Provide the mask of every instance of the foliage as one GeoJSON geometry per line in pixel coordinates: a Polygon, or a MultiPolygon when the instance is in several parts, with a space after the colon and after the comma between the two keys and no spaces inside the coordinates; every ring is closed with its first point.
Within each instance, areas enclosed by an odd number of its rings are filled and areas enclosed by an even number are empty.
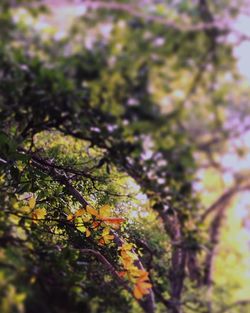
{"type": "MultiPolygon", "coordinates": [[[[0,261],[1,309],[2,313],[23,312],[111,312],[204,312],[223,312],[230,304],[225,297],[227,293],[219,283],[213,286],[212,270],[214,250],[218,242],[217,232],[221,225],[224,206],[219,205],[215,218],[210,224],[202,218],[205,209],[195,186],[198,171],[208,160],[214,167],[214,157],[225,153],[230,138],[239,132],[228,128],[228,123],[240,100],[228,101],[234,95],[239,77],[233,55],[233,47],[225,39],[227,31],[212,21],[213,15],[221,15],[227,5],[200,1],[196,4],[186,1],[139,1],[140,10],[130,1],[116,1],[107,9],[107,2],[96,1],[104,7],[91,9],[93,3],[86,1],[86,13],[73,20],[62,36],[53,21],[53,13],[49,14],[48,9],[31,1],[19,0],[14,6],[10,1],[2,1],[0,5],[0,34],[3,39],[0,45],[0,200],[0,261]],[[49,24],[41,30],[41,19],[45,19],[49,24]],[[211,287],[219,291],[211,297],[211,287]],[[183,15],[184,27],[179,26],[183,15]]],[[[228,14],[235,17],[238,9],[229,5],[228,14]]],[[[239,87],[238,100],[249,96],[239,87]]],[[[238,183],[239,187],[246,188],[242,179],[238,183]]],[[[248,310],[246,302],[238,307],[248,310]]],[[[250,108],[246,107],[243,115],[247,116],[250,108]]]]}

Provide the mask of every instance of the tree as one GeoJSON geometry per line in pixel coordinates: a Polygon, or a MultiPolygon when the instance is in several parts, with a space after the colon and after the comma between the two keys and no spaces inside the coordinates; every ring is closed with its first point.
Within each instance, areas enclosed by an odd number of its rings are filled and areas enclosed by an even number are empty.
{"type": "MultiPolygon", "coordinates": [[[[215,309],[209,292],[213,286],[212,271],[214,252],[219,240],[219,232],[228,203],[236,192],[250,188],[247,177],[238,174],[236,184],[207,209],[201,205],[198,194],[193,187],[198,169],[204,166],[220,167],[215,157],[224,153],[232,137],[239,136],[242,130],[228,128],[228,119],[246,93],[237,82],[239,77],[233,56],[233,47],[225,40],[231,28],[218,18],[226,10],[231,19],[236,15],[239,9],[233,5],[211,3],[203,0],[192,3],[185,1],[141,1],[135,4],[131,1],[84,1],[86,14],[74,20],[71,27],[61,39],[51,25],[43,32],[31,24],[48,10],[32,1],[1,2],[2,43],[0,47],[1,90],[0,105],[1,131],[0,136],[1,222],[2,312],[52,312],[166,312],[219,312],[227,307],[223,301],[215,309]],[[228,97],[235,95],[231,88],[239,85],[236,101],[228,102],[228,97]],[[208,225],[204,221],[211,212],[215,212],[215,217],[208,225]],[[194,154],[203,155],[198,161],[194,154]]],[[[249,304],[245,300],[240,306],[249,304]]]]}

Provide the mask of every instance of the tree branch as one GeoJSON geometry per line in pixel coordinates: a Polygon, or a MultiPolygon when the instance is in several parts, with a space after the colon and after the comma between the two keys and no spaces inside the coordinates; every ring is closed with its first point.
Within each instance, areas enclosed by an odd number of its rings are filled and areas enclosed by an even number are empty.
{"type": "MultiPolygon", "coordinates": [[[[26,150],[22,149],[22,151],[28,154],[31,158],[31,165],[32,165],[37,168],[46,173],[57,181],[64,185],[68,193],[73,196],[76,200],[82,204],[83,208],[86,208],[89,204],[87,201],[74,186],[70,183],[68,178],[64,175],[60,174],[57,169],[50,166],[44,164],[44,160],[39,157],[38,156],[33,154],[29,154],[26,150]]],[[[154,304],[154,295],[152,289],[149,294],[145,295],[143,299],[138,301],[140,305],[146,313],[153,313],[155,305],[154,304]]],[[[116,233],[113,233],[115,237],[115,240],[118,246],[120,246],[124,243],[122,239],[118,237],[116,233]]],[[[138,259],[135,263],[137,267],[143,270],[144,270],[144,268],[140,260],[138,259]]],[[[100,258],[99,254],[98,257],[100,258]]]]}
{"type": "MultiPolygon", "coordinates": [[[[106,2],[102,1],[91,1],[87,0],[83,2],[84,6],[91,9],[96,10],[104,9],[105,10],[121,11],[142,19],[148,22],[152,22],[157,23],[178,31],[187,32],[201,31],[206,30],[213,29],[217,28],[223,30],[227,30],[226,21],[221,21],[221,20],[208,22],[198,23],[194,25],[186,24],[181,25],[174,21],[169,21],[166,17],[150,15],[143,13],[141,9],[137,6],[131,5],[132,4],[121,3],[109,1],[106,2]]],[[[187,19],[187,16],[179,16],[182,21],[187,19]]]]}
{"type": "Polygon", "coordinates": [[[86,253],[94,255],[102,264],[104,264],[109,271],[120,284],[134,297],[133,294],[132,290],[128,285],[125,280],[124,280],[120,277],[118,273],[111,263],[106,259],[104,255],[103,255],[98,251],[91,249],[78,249],[78,251],[85,254],[86,253]]]}
{"type": "Polygon", "coordinates": [[[225,215],[226,210],[232,198],[236,193],[250,189],[250,185],[247,179],[245,182],[243,177],[242,180],[237,183],[239,184],[231,188],[226,192],[204,213],[202,217],[202,222],[211,212],[216,211],[216,214],[211,224],[209,233],[210,235],[210,240],[211,248],[208,253],[206,257],[204,269],[205,269],[204,278],[204,284],[211,288],[212,280],[212,272],[213,262],[216,251],[217,246],[219,242],[220,229],[225,215]]]}
{"type": "Polygon", "coordinates": [[[204,222],[207,217],[212,213],[217,210],[223,205],[224,206],[226,206],[231,199],[238,193],[250,189],[250,184],[246,183],[245,185],[243,184],[238,184],[232,187],[222,194],[206,211],[201,215],[200,220],[202,222],[204,222]]]}

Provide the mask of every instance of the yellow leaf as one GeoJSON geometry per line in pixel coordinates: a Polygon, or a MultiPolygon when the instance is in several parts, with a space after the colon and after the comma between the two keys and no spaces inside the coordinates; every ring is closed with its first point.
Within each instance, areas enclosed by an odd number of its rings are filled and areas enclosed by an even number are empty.
{"type": "Polygon", "coordinates": [[[87,213],[83,215],[85,216],[82,217],[82,219],[84,222],[89,222],[92,218],[90,214],[87,213]]]}
{"type": "Polygon", "coordinates": [[[114,239],[114,235],[111,235],[110,233],[110,229],[106,227],[106,229],[105,227],[102,233],[102,237],[100,241],[105,243],[106,244],[107,244],[112,240],[114,239]]]}
{"type": "Polygon", "coordinates": [[[29,206],[32,210],[35,206],[36,204],[36,199],[33,197],[30,198],[28,204],[29,202],[29,206]]]}
{"type": "Polygon", "coordinates": [[[35,210],[34,210],[32,214],[32,218],[35,220],[40,219],[44,219],[45,215],[46,217],[47,212],[45,208],[39,208],[35,210]]]}
{"type": "Polygon", "coordinates": [[[20,217],[19,217],[15,215],[12,215],[12,213],[9,217],[10,220],[13,224],[18,225],[19,221],[20,221],[20,217]]]}
{"type": "Polygon", "coordinates": [[[24,213],[30,213],[31,209],[30,206],[24,206],[20,208],[20,211],[24,213]]]}
{"type": "Polygon", "coordinates": [[[80,209],[76,211],[75,216],[78,217],[82,216],[85,212],[85,210],[84,209],[80,209]]]}
{"type": "Polygon", "coordinates": [[[33,276],[31,277],[29,282],[31,283],[29,284],[34,284],[36,281],[36,276],[33,276]]]}
{"type": "Polygon", "coordinates": [[[136,260],[138,258],[137,255],[130,251],[122,250],[121,253],[121,257],[124,258],[128,258],[128,257],[132,259],[132,260],[136,260]]]}
{"type": "Polygon", "coordinates": [[[107,235],[110,233],[110,229],[107,227],[103,229],[102,236],[106,236],[107,235]]]}
{"type": "Polygon", "coordinates": [[[115,239],[114,238],[114,235],[105,235],[107,236],[103,237],[104,240],[107,245],[111,240],[115,239]]]}
{"type": "Polygon", "coordinates": [[[87,204],[86,210],[88,213],[94,216],[98,217],[99,215],[97,210],[96,210],[92,207],[88,205],[87,204]]]}
{"type": "Polygon", "coordinates": [[[19,207],[19,204],[16,200],[13,204],[13,208],[16,209],[20,208],[19,207]]]}
{"type": "Polygon", "coordinates": [[[130,268],[129,267],[129,272],[130,276],[132,276],[134,278],[138,278],[141,274],[142,270],[141,270],[135,266],[134,266],[130,268]]]}
{"type": "Polygon", "coordinates": [[[86,237],[88,237],[92,234],[91,233],[87,227],[86,229],[86,237]]]}
{"type": "Polygon", "coordinates": [[[132,250],[133,246],[133,244],[127,242],[123,243],[123,244],[119,249],[119,250],[128,251],[132,250]]]}
{"type": "Polygon", "coordinates": [[[111,213],[111,209],[109,205],[107,204],[103,206],[102,206],[99,211],[101,217],[109,217],[111,213]]]}
{"type": "Polygon", "coordinates": [[[86,232],[86,227],[83,225],[79,225],[81,226],[76,226],[76,227],[79,231],[83,233],[86,232]]]}

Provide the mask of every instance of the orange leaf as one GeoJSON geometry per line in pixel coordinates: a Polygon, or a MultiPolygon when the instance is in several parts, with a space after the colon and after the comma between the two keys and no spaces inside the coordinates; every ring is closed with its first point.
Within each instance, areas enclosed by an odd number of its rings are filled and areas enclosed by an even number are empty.
{"type": "Polygon", "coordinates": [[[144,281],[150,279],[148,277],[149,273],[146,271],[141,270],[140,273],[139,279],[140,281],[144,281]]]}
{"type": "Polygon", "coordinates": [[[99,215],[97,210],[88,205],[87,204],[86,210],[88,213],[94,216],[98,217],[99,215]]]}
{"type": "Polygon", "coordinates": [[[84,209],[80,209],[76,211],[75,216],[75,217],[79,217],[82,216],[85,212],[85,210],[84,209]]]}
{"type": "Polygon", "coordinates": [[[123,218],[110,217],[108,218],[103,217],[102,219],[101,217],[102,221],[107,222],[113,224],[117,224],[119,225],[125,221],[125,219],[123,218]]]}
{"type": "Polygon", "coordinates": [[[102,223],[96,221],[94,222],[93,222],[91,227],[94,229],[96,229],[98,227],[100,227],[98,226],[102,223]]]}
{"type": "Polygon", "coordinates": [[[146,282],[140,282],[142,283],[138,283],[138,284],[142,290],[143,290],[145,294],[149,292],[149,290],[152,286],[150,283],[146,282]]]}
{"type": "Polygon", "coordinates": [[[74,219],[74,215],[73,214],[69,214],[67,217],[68,222],[69,221],[72,221],[74,219]]]}
{"type": "Polygon", "coordinates": [[[140,299],[145,295],[149,293],[152,286],[150,283],[146,282],[137,282],[137,284],[136,284],[133,292],[136,299],[140,299]]]}
{"type": "Polygon", "coordinates": [[[119,277],[123,278],[126,274],[128,272],[124,271],[119,271],[121,272],[118,272],[119,277]]]}
{"type": "Polygon", "coordinates": [[[98,244],[103,246],[105,243],[105,242],[102,237],[98,242],[98,244]]]}
{"type": "Polygon", "coordinates": [[[123,256],[121,260],[124,268],[128,270],[133,267],[133,258],[132,258],[129,256],[123,256]]]}
{"type": "Polygon", "coordinates": [[[133,293],[136,299],[140,300],[143,296],[144,295],[141,291],[139,287],[136,285],[134,288],[133,293]]]}

